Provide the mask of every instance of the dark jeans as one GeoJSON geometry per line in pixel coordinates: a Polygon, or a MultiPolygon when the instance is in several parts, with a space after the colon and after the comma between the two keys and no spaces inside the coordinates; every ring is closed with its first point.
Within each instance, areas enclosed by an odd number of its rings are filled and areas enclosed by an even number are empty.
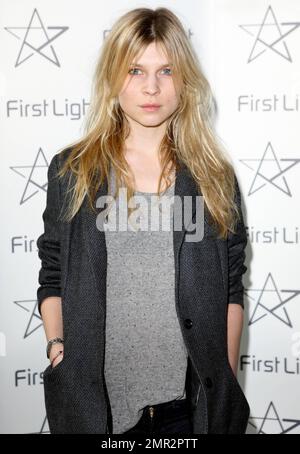
{"type": "Polygon", "coordinates": [[[192,422],[186,398],[172,401],[149,406],[149,405],[144,408],[142,416],[135,426],[123,433],[158,434],[192,434],[192,422]]]}

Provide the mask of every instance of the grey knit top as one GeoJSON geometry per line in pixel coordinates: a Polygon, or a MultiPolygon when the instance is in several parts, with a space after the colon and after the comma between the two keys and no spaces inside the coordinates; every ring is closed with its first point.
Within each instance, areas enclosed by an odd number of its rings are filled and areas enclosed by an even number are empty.
{"type": "MultiPolygon", "coordinates": [[[[120,224],[113,222],[105,228],[107,251],[107,298],[106,321],[105,376],[112,412],[114,434],[121,434],[135,425],[140,418],[144,407],[172,400],[185,398],[185,381],[187,362],[187,354],[175,308],[175,276],[172,223],[172,209],[166,208],[174,193],[174,183],[165,193],[161,207],[165,207],[153,223],[154,213],[158,213],[157,197],[152,193],[136,191],[133,199],[138,202],[139,215],[129,220],[127,230],[121,230],[120,224]],[[151,204],[156,201],[156,208],[151,204]]],[[[110,219],[117,220],[122,210],[119,196],[113,212],[116,216],[110,219]]],[[[114,176],[111,171],[113,190],[115,187],[114,176]]]]}

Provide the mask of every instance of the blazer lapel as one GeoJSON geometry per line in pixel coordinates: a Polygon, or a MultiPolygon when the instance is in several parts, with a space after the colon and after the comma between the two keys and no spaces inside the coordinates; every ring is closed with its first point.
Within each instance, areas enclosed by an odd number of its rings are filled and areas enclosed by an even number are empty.
{"type": "Polygon", "coordinates": [[[179,215],[180,211],[182,215],[179,219],[181,218],[181,222],[179,222],[180,230],[174,229],[175,225],[173,222],[173,239],[174,255],[176,262],[176,267],[178,263],[178,258],[181,245],[183,241],[185,234],[194,218],[196,211],[196,195],[203,195],[199,192],[195,182],[189,170],[186,165],[182,164],[180,169],[176,174],[175,186],[174,195],[176,195],[181,208],[179,209],[178,214],[179,215]],[[191,210],[187,210],[185,213],[183,209],[185,201],[187,197],[190,197],[191,203],[191,210]]]}

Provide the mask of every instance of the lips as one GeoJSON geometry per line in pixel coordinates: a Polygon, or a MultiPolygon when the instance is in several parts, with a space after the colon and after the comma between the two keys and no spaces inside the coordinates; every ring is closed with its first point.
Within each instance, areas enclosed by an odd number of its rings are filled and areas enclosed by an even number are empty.
{"type": "Polygon", "coordinates": [[[143,104],[145,105],[141,105],[141,107],[150,108],[157,108],[161,106],[157,104],[143,104]]]}

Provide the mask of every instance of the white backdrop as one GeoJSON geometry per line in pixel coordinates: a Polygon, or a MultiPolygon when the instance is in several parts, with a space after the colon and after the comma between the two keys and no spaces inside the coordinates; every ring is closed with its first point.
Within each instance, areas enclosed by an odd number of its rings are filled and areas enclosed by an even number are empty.
{"type": "Polygon", "coordinates": [[[1,237],[0,376],[0,433],[47,433],[48,429],[43,398],[42,372],[48,364],[45,354],[46,339],[36,304],[37,281],[40,262],[37,255],[36,240],[43,228],[41,217],[46,201],[48,163],[57,151],[81,135],[84,116],[89,100],[91,77],[105,34],[120,15],[137,6],[166,6],[172,9],[181,19],[200,58],[204,71],[212,86],[218,108],[217,130],[232,158],[240,184],[243,197],[245,219],[249,235],[247,250],[247,272],[244,276],[246,317],[241,352],[239,378],[251,406],[248,433],[300,433],[300,341],[299,220],[298,210],[300,191],[298,181],[300,174],[299,119],[300,103],[300,2],[296,0],[185,0],[154,2],[114,1],[112,6],[96,0],[77,2],[69,0],[0,0],[0,92],[1,200],[2,212],[1,237]]]}

